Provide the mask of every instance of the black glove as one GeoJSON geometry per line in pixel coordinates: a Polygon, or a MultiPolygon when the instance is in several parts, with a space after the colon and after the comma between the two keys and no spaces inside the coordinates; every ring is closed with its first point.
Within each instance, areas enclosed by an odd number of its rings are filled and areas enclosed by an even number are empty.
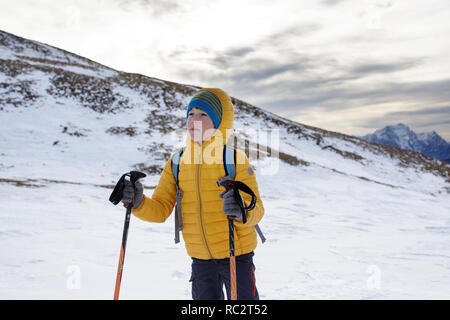
{"type": "Polygon", "coordinates": [[[234,191],[231,189],[227,191],[224,191],[218,196],[223,199],[223,211],[227,216],[239,221],[242,221],[243,219],[241,208],[239,204],[236,200],[234,196],[234,191]]]}
{"type": "Polygon", "coordinates": [[[142,184],[138,181],[135,182],[135,191],[133,188],[131,181],[125,179],[124,183],[123,196],[121,201],[123,202],[125,207],[127,207],[129,203],[133,203],[133,205],[132,209],[139,207],[142,202],[143,196],[143,188],[142,184]],[[134,194],[134,199],[133,197],[134,194]]]}

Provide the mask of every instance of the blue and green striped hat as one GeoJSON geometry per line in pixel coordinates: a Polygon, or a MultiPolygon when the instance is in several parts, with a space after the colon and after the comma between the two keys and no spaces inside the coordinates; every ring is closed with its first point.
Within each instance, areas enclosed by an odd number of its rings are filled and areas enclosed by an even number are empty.
{"type": "Polygon", "coordinates": [[[222,106],[220,101],[218,97],[212,93],[208,91],[201,91],[193,96],[188,106],[187,111],[187,118],[189,113],[192,108],[198,108],[202,110],[207,113],[212,120],[215,128],[217,129],[221,123],[222,117],[222,106]]]}

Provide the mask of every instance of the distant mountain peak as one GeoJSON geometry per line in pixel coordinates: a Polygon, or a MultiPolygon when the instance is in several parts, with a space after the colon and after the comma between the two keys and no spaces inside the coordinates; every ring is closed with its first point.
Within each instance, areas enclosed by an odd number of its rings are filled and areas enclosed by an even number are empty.
{"type": "Polygon", "coordinates": [[[450,158],[450,144],[446,141],[434,131],[420,133],[416,133],[403,123],[397,123],[399,124],[385,126],[384,128],[376,130],[374,133],[365,135],[362,138],[369,141],[387,145],[403,149],[417,151],[437,159],[442,160],[450,158]]]}

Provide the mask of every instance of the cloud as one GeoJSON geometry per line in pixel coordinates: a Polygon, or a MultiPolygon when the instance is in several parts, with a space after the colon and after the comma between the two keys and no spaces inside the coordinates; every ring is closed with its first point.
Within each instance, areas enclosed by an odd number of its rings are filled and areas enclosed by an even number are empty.
{"type": "MultiPolygon", "coordinates": [[[[433,81],[415,82],[386,82],[368,87],[364,85],[359,86],[355,85],[346,87],[346,81],[357,79],[357,77],[351,75],[346,77],[326,78],[309,81],[285,82],[279,84],[273,89],[293,93],[298,92],[296,96],[289,95],[288,99],[268,100],[265,104],[265,106],[278,109],[282,112],[292,110],[298,108],[319,108],[330,111],[348,109],[364,106],[374,106],[386,103],[397,103],[399,106],[415,104],[416,105],[431,106],[448,102],[450,99],[450,79],[433,81]]],[[[269,86],[266,90],[270,90],[269,86]]]]}
{"type": "Polygon", "coordinates": [[[316,23],[304,23],[300,24],[294,24],[282,29],[282,30],[270,34],[265,36],[256,43],[255,42],[254,47],[259,48],[265,47],[266,48],[276,48],[281,45],[281,48],[284,48],[290,41],[298,39],[301,37],[311,36],[314,33],[322,29],[323,25],[316,23]]]}
{"type": "Polygon", "coordinates": [[[249,66],[253,66],[232,75],[231,78],[232,81],[236,81],[241,83],[246,82],[246,83],[253,82],[256,86],[258,82],[264,80],[268,80],[273,77],[280,75],[287,72],[296,72],[300,71],[305,67],[300,63],[296,62],[290,63],[270,63],[273,62],[262,59],[260,60],[252,60],[249,66]]]}
{"type": "Polygon", "coordinates": [[[256,51],[256,48],[248,46],[244,46],[240,47],[233,47],[220,51],[211,54],[207,61],[213,68],[218,68],[221,70],[228,70],[236,67],[239,62],[248,57],[248,56],[256,51]]]}
{"type": "Polygon", "coordinates": [[[419,109],[403,111],[398,111],[390,112],[386,113],[385,118],[375,118],[366,121],[360,126],[370,128],[376,127],[380,127],[386,122],[386,118],[390,120],[393,123],[399,122],[403,122],[414,123],[415,126],[422,127],[439,126],[446,125],[450,124],[450,119],[448,115],[450,115],[450,106],[446,106],[430,107],[424,107],[423,109],[419,109]]]}
{"type": "Polygon", "coordinates": [[[423,63],[425,59],[423,58],[408,58],[395,62],[364,63],[353,66],[349,73],[364,74],[387,73],[401,71],[417,67],[423,63]]]}
{"type": "Polygon", "coordinates": [[[342,2],[347,1],[345,0],[322,0],[321,3],[322,4],[329,6],[334,6],[342,2]]]}
{"type": "Polygon", "coordinates": [[[180,3],[175,0],[116,0],[120,8],[126,10],[135,5],[139,6],[150,11],[154,17],[160,17],[164,15],[171,14],[175,13],[181,9],[180,3]]]}
{"type": "Polygon", "coordinates": [[[254,49],[256,48],[242,46],[244,47],[241,47],[231,48],[225,51],[225,55],[227,56],[236,57],[244,57],[248,54],[256,50],[254,49]]]}
{"type": "Polygon", "coordinates": [[[450,99],[450,79],[431,81],[414,81],[410,82],[394,81],[389,77],[368,82],[371,76],[380,74],[385,75],[418,67],[423,63],[424,59],[420,58],[394,62],[365,63],[347,67],[340,65],[333,59],[326,56],[309,55],[305,54],[294,60],[281,64],[276,61],[267,60],[248,62],[238,74],[230,77],[236,82],[245,81],[247,87],[253,87],[255,91],[265,92],[269,95],[264,99],[263,105],[283,112],[291,109],[307,107],[319,107],[330,110],[357,107],[364,105],[373,105],[395,101],[400,103],[414,101],[426,103],[441,103],[450,99]],[[281,74],[290,74],[274,83],[265,83],[269,78],[281,74]],[[330,66],[325,74],[315,72],[324,66],[330,66]]]}
{"type": "Polygon", "coordinates": [[[343,95],[344,98],[352,99],[355,98],[365,98],[368,104],[372,101],[376,103],[380,103],[392,101],[405,102],[415,102],[416,104],[431,105],[441,103],[447,103],[450,99],[450,78],[441,80],[429,81],[397,82],[393,82],[387,81],[378,88],[362,90],[359,92],[348,92],[343,95]]]}
{"type": "Polygon", "coordinates": [[[449,123],[450,121],[450,105],[445,105],[447,106],[431,107],[432,108],[426,107],[422,109],[407,111],[392,112],[391,114],[400,116],[409,115],[415,115],[419,116],[430,115],[445,115],[447,119],[443,119],[441,123],[449,123]]]}

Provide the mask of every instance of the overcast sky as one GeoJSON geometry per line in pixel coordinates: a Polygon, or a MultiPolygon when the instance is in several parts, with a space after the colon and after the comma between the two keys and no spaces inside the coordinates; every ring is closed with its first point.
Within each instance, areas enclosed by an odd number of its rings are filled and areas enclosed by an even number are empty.
{"type": "Polygon", "coordinates": [[[221,87],[233,96],[287,118],[309,125],[349,134],[362,135],[391,124],[402,122],[417,132],[436,131],[450,142],[450,0],[299,0],[255,1],[127,0],[0,0],[0,29],[27,38],[43,42],[75,53],[118,70],[139,73],[156,78],[205,87],[221,87]]]}

